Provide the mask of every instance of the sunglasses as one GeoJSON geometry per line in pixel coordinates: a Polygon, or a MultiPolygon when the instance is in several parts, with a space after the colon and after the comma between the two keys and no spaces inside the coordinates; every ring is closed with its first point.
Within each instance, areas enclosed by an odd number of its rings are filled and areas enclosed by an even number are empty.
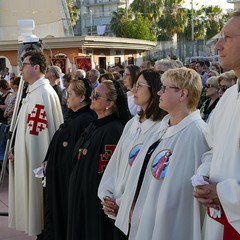
{"type": "Polygon", "coordinates": [[[211,87],[215,88],[219,88],[218,87],[210,84],[206,84],[205,87],[208,88],[213,88],[211,87]]]}
{"type": "Polygon", "coordinates": [[[103,99],[108,100],[107,98],[103,97],[97,92],[94,90],[93,92],[92,90],[91,97],[93,100],[103,99]]]}
{"type": "Polygon", "coordinates": [[[219,91],[220,89],[223,93],[224,92],[231,86],[222,85],[218,85],[219,91]]]}

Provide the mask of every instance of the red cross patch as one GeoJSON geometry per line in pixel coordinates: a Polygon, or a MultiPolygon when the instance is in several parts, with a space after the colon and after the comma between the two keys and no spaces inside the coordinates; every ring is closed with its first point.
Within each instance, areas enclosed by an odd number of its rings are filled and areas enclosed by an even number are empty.
{"type": "Polygon", "coordinates": [[[104,153],[100,155],[98,163],[98,173],[103,173],[113,153],[116,147],[116,145],[105,145],[105,151],[104,153]]]}
{"type": "Polygon", "coordinates": [[[34,108],[31,113],[32,114],[28,114],[28,121],[27,119],[28,126],[30,129],[29,133],[32,135],[37,135],[48,127],[46,113],[44,109],[44,105],[36,104],[34,108]]]}

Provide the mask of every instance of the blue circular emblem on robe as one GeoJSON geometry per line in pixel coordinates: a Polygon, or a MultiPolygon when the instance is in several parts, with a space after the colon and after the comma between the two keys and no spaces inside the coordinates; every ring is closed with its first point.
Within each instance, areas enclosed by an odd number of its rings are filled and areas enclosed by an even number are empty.
{"type": "Polygon", "coordinates": [[[169,163],[170,157],[172,154],[172,153],[169,149],[165,149],[158,153],[154,158],[152,162],[151,170],[154,177],[159,180],[165,178],[169,163]]]}
{"type": "Polygon", "coordinates": [[[141,148],[143,144],[139,144],[135,146],[131,149],[131,150],[129,154],[129,165],[132,166],[132,165],[141,149],[141,148]]]}

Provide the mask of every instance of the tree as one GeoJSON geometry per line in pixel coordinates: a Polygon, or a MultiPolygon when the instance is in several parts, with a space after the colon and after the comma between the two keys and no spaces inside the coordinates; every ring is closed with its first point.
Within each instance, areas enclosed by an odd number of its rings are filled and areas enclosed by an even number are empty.
{"type": "MultiPolygon", "coordinates": [[[[210,39],[220,32],[224,24],[230,16],[228,14],[224,14],[222,9],[218,6],[209,6],[206,8],[202,8],[198,10],[193,10],[194,24],[194,38],[195,40],[199,40],[210,39]]],[[[184,31],[184,32],[179,34],[179,37],[191,41],[192,35],[192,10],[188,8],[187,12],[187,16],[188,20],[187,25],[184,31]]]]}
{"type": "Polygon", "coordinates": [[[79,7],[75,5],[76,1],[77,0],[66,0],[70,16],[70,20],[72,27],[76,25],[76,23],[79,18],[80,9],[79,7]]]}
{"type": "Polygon", "coordinates": [[[138,12],[133,14],[130,8],[127,13],[126,11],[128,10],[120,8],[117,12],[113,12],[113,14],[111,22],[111,29],[117,37],[131,38],[147,40],[155,41],[156,38],[149,27],[150,23],[149,24],[149,19],[146,17],[142,16],[142,14],[138,12]]]}

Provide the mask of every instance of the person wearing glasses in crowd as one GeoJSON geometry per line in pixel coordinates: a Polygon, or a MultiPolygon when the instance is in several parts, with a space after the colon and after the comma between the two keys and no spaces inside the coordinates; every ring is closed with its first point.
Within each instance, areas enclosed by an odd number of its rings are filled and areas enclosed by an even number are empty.
{"type": "Polygon", "coordinates": [[[204,71],[204,62],[202,61],[197,61],[195,65],[195,69],[197,73],[198,72],[201,77],[202,81],[202,86],[205,87],[206,81],[208,77],[208,75],[207,77],[208,73],[204,71]]]}
{"type": "Polygon", "coordinates": [[[130,111],[133,117],[134,116],[137,114],[138,107],[135,103],[134,99],[134,95],[132,91],[131,91],[134,86],[135,86],[137,79],[137,77],[141,70],[139,66],[133,65],[127,65],[123,74],[123,80],[124,86],[125,86],[127,90],[127,94],[128,106],[130,111]]]}
{"type": "Polygon", "coordinates": [[[42,239],[41,233],[44,227],[43,210],[43,196],[42,179],[34,176],[33,170],[41,166],[44,159],[52,137],[63,121],[61,106],[58,96],[48,81],[44,76],[47,66],[46,58],[42,52],[28,51],[23,56],[23,61],[20,70],[23,78],[29,85],[26,96],[22,101],[22,105],[18,117],[14,134],[15,138],[13,150],[9,154],[9,183],[9,226],[25,232],[29,235],[39,235],[37,239],[42,239]]]}
{"type": "Polygon", "coordinates": [[[80,136],[88,125],[97,117],[94,111],[90,109],[90,96],[92,91],[91,82],[86,79],[81,80],[71,80],[69,86],[67,89],[67,107],[73,111],[66,120],[55,133],[50,144],[44,161],[46,177],[46,185],[45,220],[45,228],[44,235],[45,239],[50,239],[67,240],[67,224],[68,188],[69,178],[72,167],[72,153],[75,145],[80,136]]]}
{"type": "Polygon", "coordinates": [[[237,82],[238,83],[227,89],[214,110],[207,127],[206,132],[206,138],[211,150],[205,153],[202,159],[202,164],[195,173],[204,177],[205,183],[197,185],[193,194],[201,204],[207,207],[208,211],[204,227],[205,231],[204,240],[236,240],[240,239],[240,199],[239,176],[240,163],[239,159],[240,153],[240,127],[239,123],[240,109],[239,93],[240,89],[240,84],[239,80],[240,76],[240,11],[235,11],[222,29],[221,33],[215,47],[218,51],[223,69],[232,69],[238,78],[237,82]]]}
{"type": "Polygon", "coordinates": [[[218,90],[219,96],[221,98],[226,90],[233,85],[236,84],[237,80],[237,76],[235,75],[234,71],[230,70],[230,71],[225,72],[221,74],[218,78],[218,86],[219,92],[218,90]]]}
{"type": "Polygon", "coordinates": [[[57,94],[59,98],[59,99],[61,103],[62,97],[62,90],[60,86],[60,80],[62,72],[61,68],[57,66],[50,66],[47,70],[45,76],[49,81],[52,87],[53,87],[57,94]]]}
{"type": "Polygon", "coordinates": [[[113,224],[109,218],[103,213],[101,203],[97,195],[98,186],[104,171],[112,155],[122,133],[124,125],[131,117],[127,104],[127,98],[122,84],[118,81],[105,80],[92,91],[90,108],[96,112],[98,119],[92,122],[85,130],[76,144],[73,152],[72,169],[69,182],[68,211],[68,229],[67,240],[74,240],[78,239],[87,240],[93,239],[96,240],[113,240],[113,224]]]}
{"type": "MultiPolygon", "coordinates": [[[[201,210],[200,206],[192,196],[192,187],[190,179],[201,162],[202,154],[209,149],[206,141],[204,135],[206,124],[201,118],[200,111],[196,109],[200,96],[202,87],[200,76],[193,69],[181,68],[176,69],[170,69],[162,75],[162,87],[158,94],[160,96],[159,107],[168,112],[159,125],[159,132],[154,137],[157,141],[153,142],[149,148],[145,149],[145,155],[138,155],[138,159],[143,159],[143,164],[135,168],[131,169],[122,199],[119,212],[122,206],[127,204],[122,200],[126,197],[132,201],[127,202],[132,208],[125,213],[125,228],[130,221],[130,228],[129,239],[144,240],[148,239],[155,240],[165,240],[188,239],[201,240],[201,210]],[[128,190],[134,188],[129,185],[136,185],[134,194],[128,190]]],[[[151,140],[151,135],[145,141],[151,140]]],[[[127,227],[125,231],[127,234],[127,227]]]]}
{"type": "MultiPolygon", "coordinates": [[[[167,113],[158,107],[159,101],[159,97],[157,94],[161,87],[161,77],[158,72],[151,70],[143,70],[137,77],[136,85],[132,89],[135,104],[141,108],[137,115],[130,120],[126,125],[115,151],[105,171],[98,190],[98,195],[102,201],[103,207],[103,212],[111,218],[116,218],[116,226],[113,240],[127,239],[126,235],[116,227],[123,225],[123,209],[129,205],[124,204],[119,215],[118,214],[118,209],[121,204],[121,199],[124,192],[125,186],[129,173],[141,159],[136,158],[140,152],[142,147],[146,148],[147,144],[149,146],[148,136],[154,135],[157,136],[156,132],[158,132],[160,121],[167,113]]],[[[130,194],[129,190],[126,194],[130,194]]]]}
{"type": "Polygon", "coordinates": [[[218,103],[219,99],[218,79],[218,77],[217,76],[213,76],[209,78],[208,78],[206,82],[205,88],[206,96],[207,100],[203,103],[200,109],[201,115],[204,121],[208,121],[209,116],[214,108],[215,108],[217,103],[218,103]]]}

